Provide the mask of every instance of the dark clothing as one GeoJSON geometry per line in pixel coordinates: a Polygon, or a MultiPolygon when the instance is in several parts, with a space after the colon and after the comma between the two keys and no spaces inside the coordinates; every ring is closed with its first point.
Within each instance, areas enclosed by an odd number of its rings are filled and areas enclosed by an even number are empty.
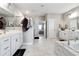
{"type": "Polygon", "coordinates": [[[6,21],[3,16],[2,18],[1,16],[0,21],[0,29],[5,29],[6,25],[6,21]]]}
{"type": "Polygon", "coordinates": [[[22,22],[23,26],[22,25],[23,31],[27,31],[29,29],[27,27],[28,23],[28,19],[26,18],[24,18],[22,22]]]}

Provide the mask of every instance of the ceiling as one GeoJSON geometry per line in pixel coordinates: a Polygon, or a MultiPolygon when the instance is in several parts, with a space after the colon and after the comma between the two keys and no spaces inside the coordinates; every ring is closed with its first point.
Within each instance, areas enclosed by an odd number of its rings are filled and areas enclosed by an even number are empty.
{"type": "Polygon", "coordinates": [[[23,14],[28,15],[32,15],[30,16],[36,15],[40,15],[38,16],[44,15],[50,13],[61,14],[66,12],[72,9],[73,8],[77,7],[79,4],[77,3],[14,3],[15,5],[23,14]],[[27,12],[28,10],[28,14],[27,12]]]}

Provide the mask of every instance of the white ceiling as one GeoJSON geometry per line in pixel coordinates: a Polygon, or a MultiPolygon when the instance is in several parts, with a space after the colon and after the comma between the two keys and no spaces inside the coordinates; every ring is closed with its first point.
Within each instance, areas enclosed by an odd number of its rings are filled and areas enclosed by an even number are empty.
{"type": "Polygon", "coordinates": [[[28,16],[29,15],[44,15],[48,13],[52,13],[61,14],[66,12],[73,8],[77,7],[79,4],[77,3],[14,3],[17,8],[24,14],[26,14],[27,9],[29,12],[28,16]],[[44,5],[44,7],[41,7],[41,5],[44,5]]]}

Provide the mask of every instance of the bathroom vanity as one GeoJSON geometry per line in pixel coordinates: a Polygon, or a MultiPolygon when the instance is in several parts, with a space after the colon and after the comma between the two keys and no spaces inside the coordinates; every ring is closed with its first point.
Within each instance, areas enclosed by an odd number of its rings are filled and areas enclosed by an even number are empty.
{"type": "Polygon", "coordinates": [[[56,42],[55,46],[56,44],[55,49],[55,51],[56,55],[61,56],[79,56],[79,35],[78,37],[79,33],[79,30],[71,31],[73,30],[67,30],[61,31],[60,29],[59,34],[59,39],[61,40],[57,41],[56,42]],[[64,41],[61,41],[62,40],[64,41]]]}
{"type": "Polygon", "coordinates": [[[65,40],[78,38],[79,32],[79,30],[74,30],[76,31],[68,30],[68,29],[64,31],[60,30],[59,33],[59,39],[61,40],[65,40]]]}
{"type": "Polygon", "coordinates": [[[22,34],[23,36],[22,31],[18,30],[11,30],[5,33],[1,34],[0,35],[0,56],[12,56],[16,51],[18,49],[21,47],[23,41],[23,37],[22,34]]]}

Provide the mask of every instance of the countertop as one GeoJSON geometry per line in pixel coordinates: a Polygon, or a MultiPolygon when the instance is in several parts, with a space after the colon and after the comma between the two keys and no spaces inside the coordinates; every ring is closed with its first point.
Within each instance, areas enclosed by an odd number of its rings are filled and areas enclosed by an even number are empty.
{"type": "Polygon", "coordinates": [[[7,31],[4,33],[0,34],[0,39],[2,38],[6,38],[5,37],[14,35],[15,33],[19,33],[23,31],[19,30],[9,30],[11,31],[7,31]]]}

